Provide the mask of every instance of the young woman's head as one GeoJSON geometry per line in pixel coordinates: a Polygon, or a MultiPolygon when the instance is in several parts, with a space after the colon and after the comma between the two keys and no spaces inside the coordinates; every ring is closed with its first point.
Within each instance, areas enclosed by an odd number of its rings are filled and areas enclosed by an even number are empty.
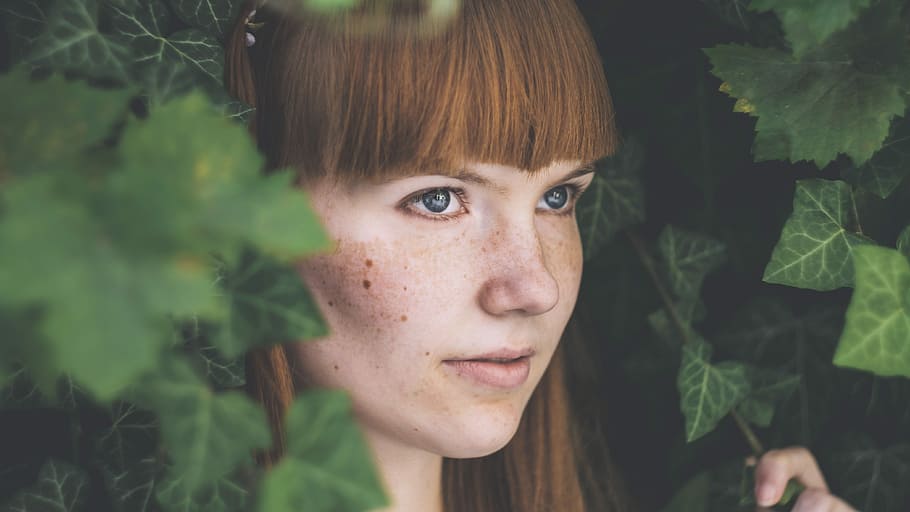
{"type": "MultiPolygon", "coordinates": [[[[580,510],[582,497],[571,439],[558,345],[574,307],[582,271],[581,243],[573,212],[577,195],[592,181],[592,162],[613,152],[617,144],[609,96],[599,57],[584,22],[572,0],[463,0],[456,14],[431,33],[412,22],[420,9],[400,9],[382,29],[363,32],[352,14],[336,20],[284,14],[260,5],[255,18],[265,23],[252,47],[245,47],[243,19],[254,5],[244,6],[228,47],[228,86],[240,99],[257,107],[251,128],[270,168],[294,167],[336,245],[335,252],[300,261],[297,267],[329,324],[328,337],[252,353],[248,359],[248,390],[266,405],[280,440],[280,417],[296,391],[310,385],[349,390],[357,418],[371,440],[400,444],[447,457],[444,472],[448,510],[580,510]]],[[[282,453],[281,441],[263,461],[267,464],[282,453]]]]}

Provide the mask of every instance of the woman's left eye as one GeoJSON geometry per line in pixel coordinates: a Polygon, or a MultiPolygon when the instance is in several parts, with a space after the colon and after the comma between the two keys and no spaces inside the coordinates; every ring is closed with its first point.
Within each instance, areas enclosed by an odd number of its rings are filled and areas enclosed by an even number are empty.
{"type": "Polygon", "coordinates": [[[553,188],[547,191],[541,198],[537,206],[539,208],[552,211],[556,213],[568,215],[574,211],[574,204],[580,191],[580,187],[573,184],[565,184],[553,188]]]}

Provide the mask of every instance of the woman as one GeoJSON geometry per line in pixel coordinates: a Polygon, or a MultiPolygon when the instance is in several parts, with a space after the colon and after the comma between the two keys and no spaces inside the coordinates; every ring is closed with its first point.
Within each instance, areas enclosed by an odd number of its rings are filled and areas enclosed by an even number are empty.
{"type": "MultiPolygon", "coordinates": [[[[584,496],[581,481],[585,466],[573,443],[559,342],[574,309],[582,271],[581,245],[573,205],[592,179],[592,162],[615,151],[619,142],[600,58],[587,28],[572,0],[465,0],[452,18],[427,35],[431,21],[413,22],[417,9],[401,9],[383,29],[365,32],[353,15],[339,19],[284,15],[266,5],[246,4],[234,28],[228,50],[227,84],[234,95],[257,108],[251,127],[270,169],[293,167],[337,246],[335,252],[299,262],[298,268],[331,328],[327,337],[249,354],[249,391],[267,407],[278,443],[261,461],[268,467],[282,454],[280,420],[296,390],[311,386],[342,388],[350,393],[357,419],[372,450],[395,511],[538,511],[627,510],[610,480],[604,497],[584,496]]],[[[801,498],[797,511],[850,510],[828,492],[814,459],[805,450],[793,449],[766,454],[756,470],[760,504],[776,503],[788,478],[795,476],[810,488],[801,498]]]]}

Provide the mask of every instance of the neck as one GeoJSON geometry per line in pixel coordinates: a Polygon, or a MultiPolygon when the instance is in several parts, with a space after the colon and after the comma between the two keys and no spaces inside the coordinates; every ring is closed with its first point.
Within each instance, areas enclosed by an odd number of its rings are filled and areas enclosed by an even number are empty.
{"type": "Polygon", "coordinates": [[[374,454],[375,462],[391,504],[390,507],[372,512],[443,512],[441,483],[442,471],[442,456],[403,444],[397,440],[368,429],[364,429],[364,435],[374,454]]]}

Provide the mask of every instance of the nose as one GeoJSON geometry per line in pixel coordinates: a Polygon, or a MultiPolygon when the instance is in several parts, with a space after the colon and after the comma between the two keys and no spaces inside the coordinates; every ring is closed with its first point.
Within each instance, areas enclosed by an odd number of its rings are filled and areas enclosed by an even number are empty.
{"type": "Polygon", "coordinates": [[[484,242],[482,253],[486,274],[479,293],[479,301],[482,308],[490,314],[497,316],[515,313],[528,316],[546,313],[555,307],[559,298],[558,283],[548,267],[540,237],[532,219],[520,222],[513,219],[502,223],[498,229],[494,229],[484,242]]]}

